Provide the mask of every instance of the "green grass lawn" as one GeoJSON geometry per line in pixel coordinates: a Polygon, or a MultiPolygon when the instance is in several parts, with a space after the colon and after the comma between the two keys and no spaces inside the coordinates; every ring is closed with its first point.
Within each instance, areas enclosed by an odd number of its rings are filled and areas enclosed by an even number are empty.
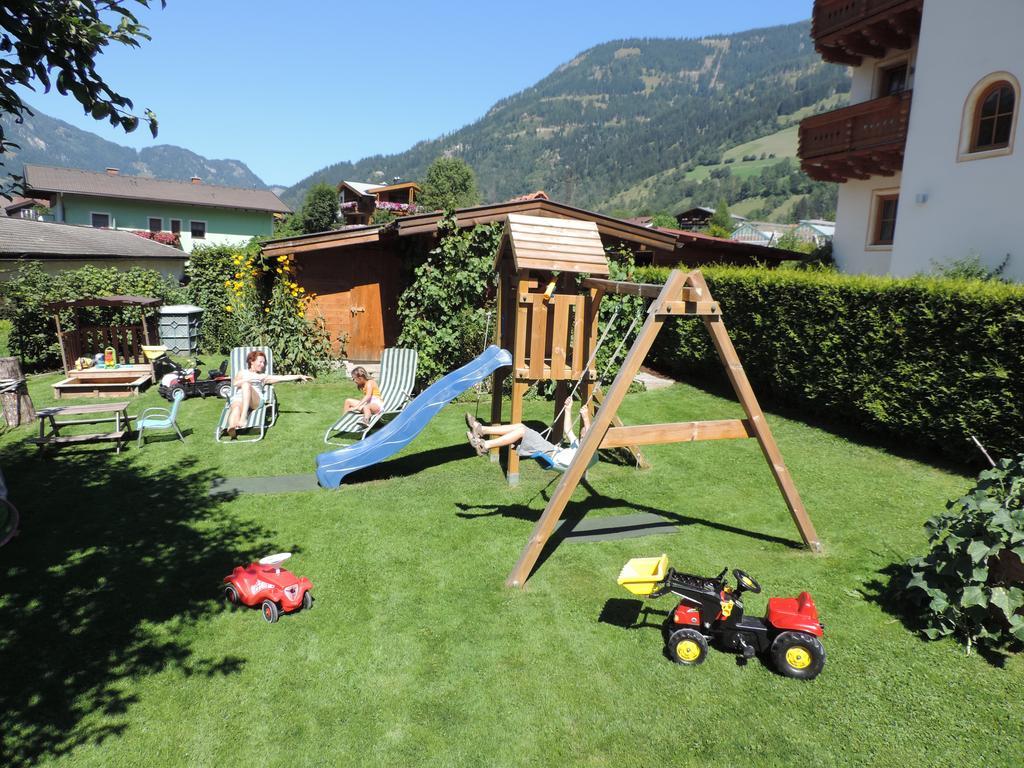
{"type": "MultiPolygon", "coordinates": [[[[221,402],[186,400],[179,417],[187,441],[157,440],[115,455],[109,446],[84,447],[41,458],[23,442],[31,427],[0,435],[0,463],[22,517],[22,533],[0,552],[0,764],[82,766],[519,766],[546,765],[618,766],[1015,766],[1021,764],[1023,661],[1016,657],[999,667],[951,642],[923,643],[875,601],[879,569],[924,549],[922,522],[970,485],[970,478],[871,448],[769,413],[773,430],[827,551],[818,557],[799,548],[795,529],[754,440],[649,447],[650,471],[602,461],[572,498],[570,518],[653,512],[679,523],[679,533],[595,543],[563,541],[548,551],[524,592],[502,586],[558,476],[524,464],[520,486],[508,488],[499,467],[475,456],[464,440],[463,405],[446,408],[404,452],[335,490],[213,499],[207,493],[213,478],[310,473],[349,384],[280,385],[281,419],[261,444],[217,445],[212,437],[221,402]],[[781,677],[759,662],[738,666],[735,657],[714,650],[700,668],[679,668],[664,658],[659,624],[674,603],[663,597],[634,625],[622,617],[639,607],[614,581],[627,558],[665,553],[679,569],[711,575],[727,565],[751,572],[766,589],[747,603],[752,614],[764,611],[766,596],[812,591],[826,626],[827,665],[818,680],[806,683],[781,677]],[[288,567],[313,579],[316,607],[267,626],[255,611],[228,611],[220,603],[220,580],[235,565],[283,549],[296,553],[288,567]]],[[[627,423],[737,417],[740,406],[685,384],[628,397],[620,413],[627,423]]],[[[54,375],[29,381],[36,407],[48,404],[54,375]]],[[[550,419],[550,404],[529,402],[528,419],[550,419]]],[[[152,389],[133,408],[159,404],[152,389]]]]}

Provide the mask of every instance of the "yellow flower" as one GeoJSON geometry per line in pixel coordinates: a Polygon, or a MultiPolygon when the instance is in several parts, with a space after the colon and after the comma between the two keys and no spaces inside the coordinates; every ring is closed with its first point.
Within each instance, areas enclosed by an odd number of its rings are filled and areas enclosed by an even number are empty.
{"type": "Polygon", "coordinates": [[[233,310],[232,306],[231,305],[227,305],[226,304],[225,309],[228,312],[232,312],[233,310]]]}

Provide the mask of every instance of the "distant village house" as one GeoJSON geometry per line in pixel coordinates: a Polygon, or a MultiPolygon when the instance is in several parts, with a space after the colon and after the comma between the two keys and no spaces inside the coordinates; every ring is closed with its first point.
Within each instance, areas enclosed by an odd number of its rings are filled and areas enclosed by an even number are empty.
{"type": "Polygon", "coordinates": [[[105,173],[27,164],[24,171],[26,196],[48,200],[53,218],[58,223],[73,224],[101,229],[142,231],[153,236],[165,234],[168,240],[177,239],[184,251],[189,252],[197,245],[235,245],[244,243],[256,236],[271,236],[273,229],[274,215],[290,213],[291,209],[269,190],[246,189],[205,184],[196,176],[192,183],[123,175],[115,168],[108,168],[105,173]]]}

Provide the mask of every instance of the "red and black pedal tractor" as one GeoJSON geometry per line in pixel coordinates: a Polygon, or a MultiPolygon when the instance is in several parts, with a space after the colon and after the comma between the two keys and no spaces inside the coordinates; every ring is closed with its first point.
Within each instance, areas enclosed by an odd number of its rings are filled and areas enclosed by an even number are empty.
{"type": "Polygon", "coordinates": [[[806,590],[794,598],[769,598],[767,612],[763,618],[745,615],[743,593],[759,594],[762,589],[755,579],[737,568],[732,571],[737,585],[726,584],[727,568],[715,577],[703,577],[679,572],[667,566],[667,556],[659,558],[636,558],[626,563],[618,582],[634,593],[654,598],[672,593],[681,599],[664,624],[667,654],[678,664],[696,666],[705,660],[710,642],[721,650],[739,653],[745,660],[758,656],[769,658],[781,675],[806,680],[814,679],[823,669],[827,655],[820,639],[824,632],[813,599],[806,590]]]}

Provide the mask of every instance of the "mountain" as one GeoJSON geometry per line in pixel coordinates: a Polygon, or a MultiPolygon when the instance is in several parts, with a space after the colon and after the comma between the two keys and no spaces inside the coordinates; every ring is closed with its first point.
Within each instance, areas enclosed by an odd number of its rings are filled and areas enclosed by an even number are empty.
{"type": "Polygon", "coordinates": [[[160,145],[137,150],[111,142],[33,109],[35,116],[26,116],[20,124],[7,115],[0,117],[6,137],[20,147],[3,153],[0,175],[21,174],[24,163],[77,168],[93,171],[102,171],[108,167],[115,167],[125,174],[186,181],[196,175],[206,183],[246,188],[264,189],[267,185],[239,160],[210,160],[181,147],[169,145],[160,145]]]}
{"type": "MultiPolygon", "coordinates": [[[[694,195],[714,194],[720,186],[726,198],[778,200],[792,194],[809,194],[815,187],[793,164],[771,173],[788,181],[771,180],[768,197],[758,197],[764,190],[752,181],[743,192],[739,179],[719,184],[751,157],[723,157],[732,148],[789,130],[788,157],[795,153],[793,127],[803,115],[840,101],[850,88],[847,68],[823,63],[812,47],[808,21],[725,36],[694,39],[628,39],[601,44],[581,53],[535,85],[496,103],[481,119],[450,134],[419,143],[403,153],[329,165],[286,190],[282,197],[294,207],[315,182],[421,179],[427,166],[440,155],[460,156],[474,168],[483,197],[490,203],[542,188],[554,198],[582,207],[626,213],[644,210],[667,210],[688,200],[682,186],[709,176],[701,167],[737,163],[718,169],[709,188],[687,187],[694,195]]],[[[766,152],[752,158],[763,166],[784,156],[766,152]]]]}

